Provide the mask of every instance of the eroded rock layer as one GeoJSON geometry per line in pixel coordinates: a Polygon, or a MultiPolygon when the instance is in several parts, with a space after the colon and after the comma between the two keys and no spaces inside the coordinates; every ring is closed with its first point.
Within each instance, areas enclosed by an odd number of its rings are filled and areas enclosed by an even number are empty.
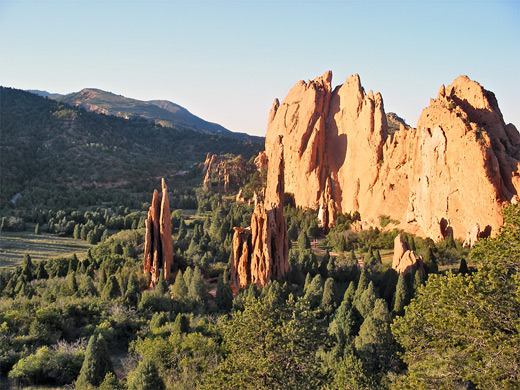
{"type": "Polygon", "coordinates": [[[329,227],[334,224],[337,213],[352,213],[358,210],[365,225],[376,227],[382,214],[400,222],[398,228],[440,241],[448,232],[456,238],[464,239],[468,230],[477,223],[494,233],[502,223],[501,210],[506,203],[518,201],[520,189],[520,135],[512,124],[505,124],[493,94],[465,76],[460,76],[448,87],[442,86],[436,99],[431,99],[430,106],[423,110],[416,129],[401,125],[400,130],[389,133],[382,97],[379,93],[365,92],[357,75],[349,77],[345,83],[331,90],[331,72],[306,83],[302,81],[297,83],[282,102],[275,100],[270,113],[266,138],[266,152],[271,163],[271,148],[277,138],[282,137],[285,166],[285,191],[294,195],[295,205],[317,209],[322,226],[329,227]]]}
{"type": "Polygon", "coordinates": [[[288,254],[288,243],[287,228],[283,212],[284,180],[284,170],[283,145],[279,137],[270,148],[267,178],[264,201],[256,201],[254,211],[251,218],[251,226],[245,229],[241,228],[234,228],[235,232],[233,238],[233,261],[230,267],[230,284],[235,292],[251,283],[261,287],[265,286],[271,279],[280,279],[289,271],[288,254]]]}
{"type": "Polygon", "coordinates": [[[158,191],[154,190],[152,201],[145,224],[146,230],[145,236],[143,266],[144,273],[151,273],[151,285],[154,286],[159,279],[161,270],[163,270],[165,280],[170,282],[172,277],[173,255],[173,245],[171,235],[171,216],[167,191],[167,187],[163,178],[161,183],[162,189],[162,199],[160,200],[158,191]]]}

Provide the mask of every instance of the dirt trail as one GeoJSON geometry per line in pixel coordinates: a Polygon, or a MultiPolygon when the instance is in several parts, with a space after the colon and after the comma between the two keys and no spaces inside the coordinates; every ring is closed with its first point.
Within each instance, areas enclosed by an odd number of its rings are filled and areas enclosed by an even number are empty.
{"type": "MultiPolygon", "coordinates": [[[[311,248],[313,252],[320,255],[323,255],[327,252],[323,249],[318,247],[318,245],[322,243],[326,240],[324,237],[322,237],[315,239],[311,239],[311,248]]],[[[363,268],[364,259],[362,258],[358,258],[358,264],[360,268],[363,268]]],[[[329,255],[332,256],[337,257],[341,255],[337,252],[331,251],[330,250],[329,255]]]]}

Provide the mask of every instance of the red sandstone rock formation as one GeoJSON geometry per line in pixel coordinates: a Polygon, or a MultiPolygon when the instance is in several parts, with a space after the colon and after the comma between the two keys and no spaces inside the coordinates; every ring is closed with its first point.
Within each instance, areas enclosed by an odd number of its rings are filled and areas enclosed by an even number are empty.
{"type": "Polygon", "coordinates": [[[476,223],[489,227],[495,233],[502,224],[501,210],[504,204],[517,201],[520,190],[520,135],[512,124],[505,124],[493,94],[465,76],[458,77],[449,87],[441,87],[438,95],[423,112],[419,120],[417,129],[404,127],[390,135],[380,93],[365,92],[357,75],[349,77],[345,83],[331,90],[331,73],[328,72],[312,81],[297,83],[280,104],[276,99],[270,112],[266,140],[266,152],[271,163],[271,146],[276,138],[283,136],[283,158],[285,162],[285,190],[294,195],[296,205],[318,209],[321,224],[326,227],[334,225],[336,213],[359,212],[364,224],[376,226],[380,215],[387,215],[401,223],[397,227],[409,232],[439,240],[445,237],[448,228],[455,238],[464,239],[468,230],[476,223]]]}
{"type": "Polygon", "coordinates": [[[257,168],[257,170],[260,170],[266,167],[268,162],[267,160],[267,156],[265,151],[261,151],[256,158],[255,157],[254,163],[257,168]]]}
{"type": "Polygon", "coordinates": [[[230,268],[230,283],[235,292],[249,284],[255,284],[262,288],[269,280],[282,278],[289,270],[288,255],[288,243],[287,228],[283,212],[284,182],[284,171],[283,146],[279,138],[271,147],[271,153],[268,160],[274,162],[268,164],[267,184],[264,202],[256,201],[250,227],[246,229],[240,228],[234,228],[233,247],[233,262],[230,268]]]}
{"type": "Polygon", "coordinates": [[[226,158],[225,156],[218,156],[214,154],[210,156],[208,152],[205,162],[201,164],[203,175],[204,173],[203,186],[204,191],[216,190],[215,191],[229,192],[233,186],[235,187],[243,182],[248,175],[250,170],[246,168],[246,162],[242,156],[240,155],[233,159],[226,158]]]}
{"type": "Polygon", "coordinates": [[[146,231],[145,236],[143,266],[144,273],[150,272],[151,276],[151,285],[153,286],[157,283],[161,270],[164,270],[164,276],[165,280],[170,281],[172,277],[173,255],[173,247],[171,235],[171,218],[169,202],[166,185],[163,178],[161,183],[162,189],[162,199],[160,202],[158,191],[154,190],[152,202],[148,212],[148,217],[145,222],[146,231]]]}
{"type": "Polygon", "coordinates": [[[208,161],[209,154],[210,153],[208,153],[205,161],[203,167],[203,174],[205,175],[203,181],[203,189],[208,192],[211,188],[211,176],[212,168],[218,156],[214,153],[208,161]]]}
{"type": "Polygon", "coordinates": [[[425,274],[423,265],[423,261],[421,256],[417,256],[410,248],[408,244],[402,238],[401,234],[398,234],[394,241],[394,251],[393,258],[392,267],[397,273],[401,274],[405,274],[411,272],[415,266],[420,273],[423,278],[425,274]]]}

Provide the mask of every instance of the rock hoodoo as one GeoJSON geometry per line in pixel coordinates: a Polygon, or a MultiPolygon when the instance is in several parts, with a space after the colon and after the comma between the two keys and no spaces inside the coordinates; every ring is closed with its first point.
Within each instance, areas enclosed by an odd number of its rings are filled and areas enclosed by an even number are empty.
{"type": "Polygon", "coordinates": [[[288,243],[287,228],[283,212],[284,182],[284,170],[283,145],[279,137],[270,148],[267,178],[264,201],[255,200],[255,207],[251,219],[251,226],[247,228],[234,228],[235,232],[233,238],[233,261],[230,267],[230,284],[235,292],[251,283],[263,287],[270,279],[278,279],[282,277],[289,271],[288,254],[288,243]]]}
{"type": "Polygon", "coordinates": [[[431,99],[430,106],[423,110],[416,129],[400,124],[400,130],[390,132],[381,94],[363,90],[358,75],[350,76],[345,83],[332,90],[331,84],[332,74],[328,72],[310,82],[298,82],[281,103],[276,99],[270,112],[266,140],[266,151],[270,164],[273,141],[282,135],[285,183],[285,191],[292,194],[297,206],[318,209],[321,224],[326,227],[334,225],[336,214],[359,211],[363,224],[377,226],[381,214],[400,222],[397,228],[437,240],[444,239],[447,228],[455,238],[464,239],[468,230],[477,223],[495,233],[502,224],[501,210],[504,205],[517,200],[520,189],[520,135],[512,124],[505,125],[494,94],[464,76],[460,76],[448,87],[442,86],[436,99],[431,99]]]}
{"type": "Polygon", "coordinates": [[[414,251],[413,252],[408,244],[403,238],[400,233],[394,240],[394,251],[393,258],[392,267],[396,272],[400,274],[405,274],[413,271],[414,266],[419,272],[423,278],[425,274],[422,257],[417,255],[414,251]]]}
{"type": "Polygon", "coordinates": [[[145,237],[144,250],[143,269],[145,273],[149,272],[151,275],[151,285],[154,286],[158,281],[161,270],[164,270],[164,277],[166,281],[170,281],[172,277],[173,255],[173,245],[171,235],[171,216],[167,188],[163,178],[161,182],[162,190],[162,197],[160,201],[158,191],[154,190],[152,201],[145,224],[146,230],[145,237]]]}

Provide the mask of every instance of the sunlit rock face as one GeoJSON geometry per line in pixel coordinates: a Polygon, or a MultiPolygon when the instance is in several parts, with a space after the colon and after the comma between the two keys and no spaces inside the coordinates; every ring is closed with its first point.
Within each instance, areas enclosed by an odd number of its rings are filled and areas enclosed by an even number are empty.
{"type": "Polygon", "coordinates": [[[506,125],[499,110],[495,95],[465,76],[460,76],[448,87],[441,87],[437,96],[421,114],[417,128],[402,127],[393,134],[389,134],[382,96],[362,88],[358,74],[350,77],[332,91],[330,71],[310,82],[298,81],[281,103],[276,99],[269,116],[266,144],[266,153],[269,157],[274,140],[281,137],[283,149],[285,192],[293,194],[296,206],[317,208],[321,225],[326,228],[334,226],[336,213],[360,212],[363,226],[379,226],[379,216],[386,215],[400,223],[397,227],[408,232],[440,240],[450,234],[459,239],[465,239],[468,231],[476,224],[493,234],[502,224],[501,210],[505,204],[517,202],[520,189],[520,135],[512,124],[506,125]]]}
{"type": "Polygon", "coordinates": [[[233,261],[230,267],[230,284],[235,292],[251,283],[261,287],[265,286],[271,279],[280,279],[289,271],[288,254],[288,239],[286,222],[283,213],[284,185],[284,172],[283,145],[280,138],[274,140],[275,144],[271,145],[270,152],[267,156],[268,162],[267,183],[263,201],[256,201],[254,211],[251,218],[251,225],[247,228],[234,228],[235,232],[233,238],[233,261]]]}
{"type": "Polygon", "coordinates": [[[145,224],[146,230],[144,248],[143,269],[145,273],[150,273],[151,277],[151,286],[155,286],[158,282],[161,270],[164,270],[164,277],[166,281],[171,281],[172,277],[173,255],[173,246],[171,234],[171,215],[166,185],[163,178],[161,183],[162,189],[162,196],[160,200],[158,190],[154,190],[152,201],[145,224]]]}

